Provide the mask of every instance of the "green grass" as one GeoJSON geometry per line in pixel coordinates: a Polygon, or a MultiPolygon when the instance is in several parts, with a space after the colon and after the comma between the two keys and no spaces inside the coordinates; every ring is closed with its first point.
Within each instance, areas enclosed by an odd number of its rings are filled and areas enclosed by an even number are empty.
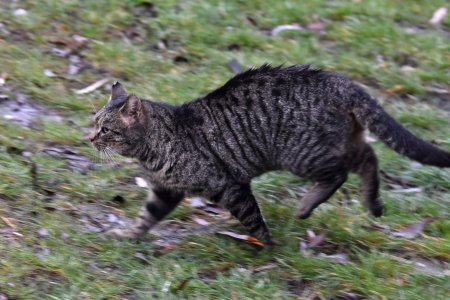
{"type": "Polygon", "coordinates": [[[119,241],[108,239],[85,226],[103,222],[111,213],[132,219],[145,198],[145,191],[134,184],[134,177],[140,174],[139,168],[127,160],[120,160],[118,166],[96,165],[89,169],[77,169],[71,160],[48,154],[47,148],[68,147],[94,163],[101,161],[86,139],[92,120],[92,109],[101,107],[109,95],[105,86],[85,96],[73,92],[103,78],[122,81],[129,91],[144,97],[180,104],[217,88],[233,75],[226,63],[233,58],[238,59],[244,68],[268,62],[274,65],[304,63],[340,72],[367,86],[393,116],[418,135],[450,150],[450,112],[438,106],[448,100],[448,95],[433,91],[450,89],[450,17],[437,27],[427,24],[434,11],[448,3],[443,0],[413,1],[275,1],[152,1],[157,16],[140,0],[83,1],[29,0],[0,4],[0,20],[7,32],[0,31],[0,72],[8,72],[6,83],[0,90],[14,100],[19,93],[27,96],[27,101],[39,107],[40,116],[26,128],[4,118],[0,110],[0,278],[0,295],[21,299],[301,299],[315,295],[323,299],[344,299],[346,292],[370,299],[431,299],[449,299],[450,277],[430,274],[408,263],[421,259],[437,267],[450,261],[450,171],[442,169],[415,165],[378,142],[374,143],[383,171],[421,189],[418,193],[399,193],[385,182],[382,186],[382,196],[387,206],[387,215],[375,221],[358,201],[360,180],[353,175],[328,203],[324,204],[308,220],[297,220],[293,212],[309,183],[285,173],[270,173],[255,179],[253,186],[278,244],[272,251],[255,252],[251,246],[214,233],[219,230],[246,231],[235,222],[228,221],[216,230],[190,235],[194,217],[214,219],[183,203],[161,226],[159,231],[166,240],[171,233],[187,230],[180,244],[173,249],[157,246],[158,236],[152,235],[142,241],[119,241]],[[416,240],[406,240],[373,228],[374,221],[398,230],[429,217],[435,218],[416,240]],[[304,27],[317,20],[327,25],[321,33],[308,30],[282,32],[277,38],[267,34],[277,25],[297,23],[304,27]],[[299,243],[307,240],[307,229],[327,233],[326,239],[309,257],[300,252],[299,243]],[[54,48],[64,49],[69,45],[87,67],[78,74],[68,75],[69,58],[53,55],[54,48]],[[347,265],[318,257],[319,252],[327,254],[345,253],[349,257],[347,265]],[[69,44],[75,34],[89,39],[86,45],[69,44]],[[267,264],[276,264],[276,268],[259,272],[251,271],[267,264]],[[18,17],[12,13],[18,8],[27,9],[28,15],[18,17]],[[52,70],[58,77],[46,77],[44,69],[52,70]],[[124,204],[113,201],[118,194],[125,198],[124,204]],[[32,175],[33,161],[37,168],[37,176],[32,175]],[[42,237],[41,229],[49,230],[42,237]]]}

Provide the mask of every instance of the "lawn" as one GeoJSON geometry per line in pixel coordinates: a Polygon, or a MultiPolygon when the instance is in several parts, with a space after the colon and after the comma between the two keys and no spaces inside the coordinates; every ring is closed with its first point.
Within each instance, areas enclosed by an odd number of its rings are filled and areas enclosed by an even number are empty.
{"type": "Polygon", "coordinates": [[[287,173],[273,172],[255,179],[252,185],[278,245],[270,251],[256,251],[250,243],[219,233],[224,231],[240,234],[247,233],[227,212],[202,200],[187,199],[145,239],[138,241],[120,241],[105,237],[103,231],[114,226],[122,226],[136,215],[145,198],[140,169],[134,161],[118,157],[101,157],[87,139],[95,113],[109,98],[111,84],[118,79],[129,91],[146,98],[177,104],[196,98],[218,87],[240,70],[266,63],[274,65],[306,64],[342,73],[364,86],[390,113],[410,130],[444,149],[450,150],[450,16],[435,25],[428,23],[436,10],[449,4],[445,0],[395,1],[386,0],[310,1],[224,1],[66,0],[0,1],[0,299],[399,299],[450,299],[450,170],[421,165],[400,156],[375,139],[371,141],[379,157],[382,171],[382,196],[387,206],[387,214],[379,219],[371,218],[361,204],[360,181],[355,175],[307,220],[298,220],[294,215],[299,200],[311,184],[287,173]],[[294,25],[295,30],[280,30],[282,25],[294,25]]]}

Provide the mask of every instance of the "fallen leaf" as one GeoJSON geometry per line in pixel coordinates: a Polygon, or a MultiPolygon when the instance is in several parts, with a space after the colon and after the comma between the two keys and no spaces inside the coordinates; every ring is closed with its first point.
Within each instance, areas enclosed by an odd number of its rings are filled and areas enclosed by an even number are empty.
{"type": "Polygon", "coordinates": [[[325,240],[326,236],[326,232],[323,232],[318,235],[310,236],[308,236],[309,245],[308,243],[308,246],[309,248],[313,248],[318,246],[325,240]]]}
{"type": "Polygon", "coordinates": [[[18,229],[16,228],[18,227],[14,224],[17,220],[10,218],[0,217],[4,222],[7,225],[14,230],[18,229]]]}
{"type": "Polygon", "coordinates": [[[0,294],[0,300],[9,300],[9,298],[4,294],[0,294]]]}
{"type": "Polygon", "coordinates": [[[134,256],[136,258],[140,261],[146,265],[149,265],[150,263],[150,261],[146,258],[144,254],[139,252],[136,252],[134,256]]]}
{"type": "Polygon", "coordinates": [[[203,219],[199,218],[193,218],[193,221],[200,225],[205,226],[206,226],[210,225],[210,223],[203,219]]]}
{"type": "Polygon", "coordinates": [[[305,29],[301,26],[297,24],[293,24],[289,25],[289,24],[287,25],[281,25],[277,26],[272,29],[270,34],[274,37],[279,35],[281,32],[291,30],[301,31],[305,29]]]}
{"type": "Polygon", "coordinates": [[[399,94],[403,94],[407,91],[406,90],[405,86],[401,85],[394,85],[394,86],[386,90],[386,94],[387,93],[391,95],[399,94]]]}
{"type": "Polygon", "coordinates": [[[315,32],[322,32],[326,27],[326,23],[320,20],[318,20],[307,24],[306,27],[308,29],[315,32]]]}
{"type": "Polygon", "coordinates": [[[389,225],[384,224],[372,221],[368,226],[364,226],[375,230],[377,230],[385,233],[389,233],[390,232],[390,228],[389,225]]]}
{"type": "Polygon", "coordinates": [[[332,260],[341,264],[345,264],[348,262],[348,258],[347,254],[343,253],[340,253],[328,255],[323,253],[321,253],[317,256],[320,258],[324,258],[327,259],[332,260]]]}
{"type": "Polygon", "coordinates": [[[50,235],[48,230],[44,228],[38,230],[37,234],[40,238],[44,238],[49,236],[50,235]]]}
{"type": "Polygon", "coordinates": [[[135,181],[136,185],[140,187],[147,188],[149,187],[147,182],[145,181],[146,180],[140,177],[135,177],[135,181]]]}
{"type": "Polygon", "coordinates": [[[308,244],[306,242],[300,241],[300,248],[299,246],[300,251],[303,255],[307,255],[309,254],[307,250],[308,250],[308,244]]]}
{"type": "Polygon", "coordinates": [[[225,235],[236,239],[244,241],[250,244],[256,245],[262,247],[264,246],[264,243],[263,243],[254,237],[247,235],[239,234],[229,231],[220,231],[216,233],[220,234],[225,235]]]}
{"type": "Polygon", "coordinates": [[[105,78],[100,80],[99,80],[92,84],[82,89],[73,91],[75,92],[75,93],[80,95],[90,93],[96,90],[111,80],[107,78],[105,78]]]}
{"type": "Polygon", "coordinates": [[[188,198],[187,201],[188,201],[190,206],[194,208],[201,208],[206,206],[206,204],[203,200],[202,198],[198,197],[194,197],[192,198],[188,198]]]}
{"type": "Polygon", "coordinates": [[[43,72],[45,76],[50,77],[57,77],[57,75],[52,71],[48,69],[44,69],[44,70],[43,72]]]}
{"type": "Polygon", "coordinates": [[[353,292],[341,291],[343,292],[339,292],[339,293],[336,297],[332,297],[332,299],[341,300],[361,300],[365,299],[365,298],[358,294],[353,292]]]}
{"type": "Polygon", "coordinates": [[[418,69],[416,68],[408,65],[404,65],[401,67],[401,71],[407,73],[415,72],[418,69]]]}
{"type": "Polygon", "coordinates": [[[438,9],[437,9],[434,13],[432,17],[429,21],[430,24],[436,25],[442,22],[443,20],[446,16],[448,12],[448,10],[446,7],[442,7],[438,9]]]}
{"type": "Polygon", "coordinates": [[[278,267],[278,265],[274,263],[272,263],[270,264],[254,268],[253,271],[255,273],[256,273],[264,271],[273,269],[278,267]]]}
{"type": "Polygon", "coordinates": [[[217,215],[221,215],[224,214],[225,210],[224,210],[220,208],[208,205],[208,206],[203,209],[206,211],[217,215]]]}
{"type": "Polygon", "coordinates": [[[424,190],[421,188],[420,188],[416,187],[418,188],[413,188],[397,189],[393,189],[392,192],[401,193],[420,193],[424,190]]]}
{"type": "Polygon", "coordinates": [[[67,49],[51,48],[51,53],[59,57],[65,58],[66,57],[70,54],[71,51],[67,49]]]}
{"type": "Polygon", "coordinates": [[[228,61],[228,65],[232,72],[236,74],[241,72],[242,71],[242,67],[239,61],[235,58],[232,59],[228,61]]]}
{"type": "Polygon", "coordinates": [[[13,14],[16,16],[26,16],[28,13],[25,9],[21,8],[19,8],[15,10],[13,14]]]}
{"type": "Polygon", "coordinates": [[[425,228],[426,225],[434,220],[433,218],[427,218],[423,220],[423,221],[411,224],[399,231],[393,232],[392,235],[398,237],[402,237],[408,239],[413,239],[417,237],[422,233],[425,228]]]}
{"type": "Polygon", "coordinates": [[[4,72],[3,71],[0,75],[0,86],[3,86],[5,84],[8,77],[8,73],[4,72]]]}

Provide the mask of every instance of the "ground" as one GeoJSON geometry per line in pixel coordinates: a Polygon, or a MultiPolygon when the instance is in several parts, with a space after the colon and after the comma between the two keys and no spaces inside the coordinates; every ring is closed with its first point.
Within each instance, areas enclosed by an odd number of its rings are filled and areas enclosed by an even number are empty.
{"type": "Polygon", "coordinates": [[[120,241],[106,238],[102,232],[110,227],[124,225],[135,215],[145,196],[138,166],[132,161],[116,157],[100,157],[87,140],[94,112],[107,101],[111,82],[119,79],[129,91],[148,98],[181,104],[218,87],[239,70],[265,63],[288,65],[310,63],[318,67],[343,73],[367,88],[393,116],[413,132],[445,149],[450,150],[450,17],[435,24],[428,23],[435,11],[449,3],[445,0],[399,1],[382,0],[324,1],[180,1],[107,0],[90,1],[26,0],[0,2],[0,299],[372,299],[449,299],[450,220],[450,170],[420,165],[398,155],[376,140],[372,140],[383,169],[382,196],[387,206],[387,214],[379,220],[369,216],[360,203],[360,180],[354,176],[307,220],[297,220],[294,215],[299,200],[311,184],[286,173],[267,174],[253,181],[253,187],[278,245],[270,251],[256,251],[251,243],[222,233],[245,234],[245,230],[223,210],[198,199],[188,199],[151,234],[142,241],[120,241]],[[294,30],[286,30],[280,25],[293,25],[294,30]]]}

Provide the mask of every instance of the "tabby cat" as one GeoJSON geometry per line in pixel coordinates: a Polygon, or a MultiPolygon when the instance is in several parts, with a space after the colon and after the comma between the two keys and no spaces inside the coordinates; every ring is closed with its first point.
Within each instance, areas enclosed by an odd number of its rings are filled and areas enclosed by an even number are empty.
{"type": "Polygon", "coordinates": [[[387,145],[399,153],[419,162],[440,167],[450,167],[450,154],[418,138],[399,124],[380,107],[362,88],[343,76],[312,68],[308,66],[274,67],[265,64],[259,68],[249,70],[234,77],[223,86],[205,96],[179,106],[175,106],[141,99],[134,95],[129,95],[120,83],[113,84],[111,99],[95,116],[95,129],[90,138],[99,151],[112,150],[124,156],[139,159],[152,186],[146,203],[132,227],[125,229],[112,229],[109,234],[119,237],[138,237],[144,234],[174,209],[185,196],[202,196],[225,207],[249,230],[250,234],[268,245],[272,244],[271,236],[251,189],[250,184],[252,178],[272,170],[286,170],[313,181],[314,185],[301,201],[297,214],[301,218],[307,218],[317,206],[326,201],[346,180],[350,171],[362,177],[365,204],[374,216],[382,216],[384,207],[379,195],[379,171],[377,158],[372,148],[365,142],[363,132],[366,127],[387,145]]]}

